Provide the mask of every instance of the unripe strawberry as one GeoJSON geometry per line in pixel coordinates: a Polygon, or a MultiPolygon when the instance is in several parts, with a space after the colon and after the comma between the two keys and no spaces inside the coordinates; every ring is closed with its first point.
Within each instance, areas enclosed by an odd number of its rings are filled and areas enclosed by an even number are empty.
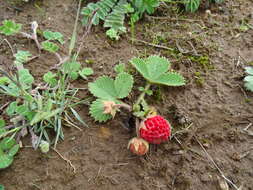
{"type": "Polygon", "coordinates": [[[147,153],[149,149],[149,145],[148,142],[141,138],[135,137],[131,139],[128,144],[128,150],[129,148],[131,152],[137,155],[143,155],[147,153]]]}
{"type": "Polygon", "coordinates": [[[148,142],[154,144],[159,144],[163,142],[167,141],[171,134],[171,128],[169,122],[162,117],[163,116],[155,115],[157,116],[153,116],[149,117],[143,121],[141,123],[139,127],[139,136],[144,139],[148,142]]]}

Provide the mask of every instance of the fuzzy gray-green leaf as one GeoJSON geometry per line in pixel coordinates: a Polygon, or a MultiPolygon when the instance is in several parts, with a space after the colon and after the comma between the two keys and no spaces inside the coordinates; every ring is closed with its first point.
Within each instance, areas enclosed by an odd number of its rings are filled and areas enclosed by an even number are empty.
{"type": "Polygon", "coordinates": [[[117,98],[121,99],[127,97],[131,91],[133,86],[134,81],[132,75],[131,75],[127,73],[120,73],[116,78],[114,83],[117,94],[117,98]]]}
{"type": "Polygon", "coordinates": [[[183,76],[178,73],[173,72],[170,72],[166,73],[160,76],[157,80],[151,82],[153,82],[157,84],[161,84],[169,86],[181,86],[185,85],[185,80],[183,76]]]}
{"type": "Polygon", "coordinates": [[[107,76],[103,76],[101,77],[100,77],[94,82],[88,84],[89,88],[89,91],[95,96],[99,98],[111,100],[115,99],[117,96],[118,95],[114,86],[114,80],[107,76]]]}
{"type": "Polygon", "coordinates": [[[155,55],[153,56],[149,56],[146,60],[146,65],[148,72],[149,78],[153,79],[157,79],[158,78],[163,74],[168,71],[169,67],[170,67],[170,63],[166,58],[155,55]]]}
{"type": "Polygon", "coordinates": [[[103,101],[102,99],[98,99],[95,101],[93,101],[90,107],[89,112],[91,115],[95,120],[95,121],[104,122],[112,118],[112,115],[110,114],[106,114],[102,113],[104,112],[104,106],[103,101]]]}

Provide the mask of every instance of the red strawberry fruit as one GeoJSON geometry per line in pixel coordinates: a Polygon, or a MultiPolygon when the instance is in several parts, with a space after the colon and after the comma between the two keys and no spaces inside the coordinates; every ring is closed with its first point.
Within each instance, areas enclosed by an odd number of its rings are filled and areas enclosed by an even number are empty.
{"type": "Polygon", "coordinates": [[[162,116],[158,115],[154,116],[149,117],[140,123],[139,132],[140,137],[144,139],[148,142],[154,144],[159,144],[163,142],[167,141],[171,134],[171,127],[168,121],[163,118],[162,116]]]}

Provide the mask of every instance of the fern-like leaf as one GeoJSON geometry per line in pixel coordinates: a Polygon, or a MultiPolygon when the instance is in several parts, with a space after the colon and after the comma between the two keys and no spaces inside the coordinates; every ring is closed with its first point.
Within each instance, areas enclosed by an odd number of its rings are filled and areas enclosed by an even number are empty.
{"type": "Polygon", "coordinates": [[[105,76],[103,76],[99,78],[94,82],[88,84],[89,88],[89,91],[96,97],[109,100],[114,100],[116,96],[117,98],[117,93],[114,86],[114,80],[109,77],[105,76]]]}
{"type": "Polygon", "coordinates": [[[116,92],[117,92],[117,98],[121,99],[127,97],[131,91],[132,87],[133,87],[133,83],[134,81],[132,75],[131,75],[127,73],[120,73],[116,78],[114,83],[116,92]]]}
{"type": "Polygon", "coordinates": [[[100,20],[105,20],[106,16],[110,13],[112,8],[114,7],[117,2],[117,0],[102,0],[96,3],[90,3],[85,7],[82,9],[81,14],[84,15],[83,21],[82,21],[84,25],[86,25],[88,24],[88,20],[92,15],[95,10],[97,10],[97,11],[94,16],[91,24],[98,25],[100,20]]]}
{"type": "Polygon", "coordinates": [[[104,106],[103,101],[102,99],[98,99],[95,101],[93,101],[90,107],[89,112],[91,115],[95,120],[95,121],[104,122],[112,118],[112,115],[110,114],[106,114],[102,113],[104,112],[104,106]]]}
{"type": "Polygon", "coordinates": [[[117,31],[125,31],[124,22],[126,12],[127,14],[127,10],[126,8],[127,4],[128,4],[126,0],[120,0],[117,4],[113,9],[113,10],[106,18],[104,23],[104,27],[107,27],[112,28],[117,31]]]}

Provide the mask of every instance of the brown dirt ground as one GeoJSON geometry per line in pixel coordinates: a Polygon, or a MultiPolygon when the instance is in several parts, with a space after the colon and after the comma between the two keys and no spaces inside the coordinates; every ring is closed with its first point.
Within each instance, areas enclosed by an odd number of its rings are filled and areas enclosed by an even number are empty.
{"type": "MultiPolygon", "coordinates": [[[[165,49],[152,47],[142,43],[132,44],[125,35],[119,42],[112,42],[105,37],[104,29],[97,27],[93,28],[91,33],[85,43],[85,47],[81,54],[80,60],[94,60],[92,66],[97,75],[105,74],[113,76],[112,67],[120,61],[126,63],[134,56],[143,56],[153,54],[160,54],[170,59],[175,69],[184,75],[187,79],[187,86],[180,88],[155,88],[155,99],[149,99],[149,103],[159,107],[159,112],[170,120],[174,127],[174,132],[182,130],[170,142],[157,146],[152,146],[150,152],[144,157],[138,157],[131,154],[126,148],[128,141],[133,135],[119,125],[120,117],[105,124],[94,123],[88,115],[87,106],[80,107],[80,113],[89,123],[90,128],[84,128],[83,132],[67,128],[65,132],[65,140],[58,145],[59,152],[71,161],[76,169],[76,173],[52,150],[49,154],[45,155],[28,147],[22,148],[11,167],[0,172],[0,182],[9,190],[21,189],[28,190],[38,189],[45,190],[53,189],[57,190],[106,189],[114,190],[118,189],[131,190],[141,189],[150,190],[196,190],[207,189],[212,190],[221,189],[218,184],[219,173],[198,144],[196,138],[203,144],[208,152],[225,175],[239,187],[243,185],[243,190],[253,190],[253,140],[251,136],[242,132],[247,125],[253,122],[253,94],[243,89],[243,67],[253,61],[253,29],[243,32],[239,28],[242,20],[247,20],[253,27],[253,0],[228,0],[221,5],[210,7],[211,15],[206,15],[204,8],[194,14],[181,13],[184,18],[176,19],[176,8],[160,8],[154,17],[146,17],[141,23],[136,26],[136,38],[155,44],[162,45],[174,49],[173,51],[165,49]],[[199,61],[191,57],[196,54],[209,57],[210,62],[199,61]],[[190,124],[190,130],[185,130],[190,124]]],[[[19,11],[8,1],[2,0],[0,6],[0,21],[7,19],[13,19],[17,22],[24,24],[24,29],[29,31],[29,22],[36,20],[39,24],[41,30],[48,29],[62,32],[66,38],[71,36],[77,5],[75,0],[47,0],[18,5],[19,11]]],[[[46,54],[27,65],[34,75],[39,79],[56,61],[53,56],[46,54]]],[[[27,49],[35,55],[37,51],[33,42],[17,37],[7,38],[15,49],[27,49]]],[[[5,59],[6,65],[11,64],[12,58],[7,45],[1,45],[0,53],[0,59],[5,59]]],[[[81,81],[77,86],[86,87],[87,82],[81,81]]],[[[30,147],[30,140],[25,138],[24,144],[30,147]]],[[[2,104],[8,100],[2,96],[0,103],[2,104]]],[[[67,53],[67,46],[62,49],[62,54],[67,53]]],[[[130,100],[136,97],[137,93],[131,95],[130,100]]],[[[82,96],[88,95],[86,90],[82,96]]],[[[137,82],[142,85],[142,80],[137,82]]],[[[90,81],[95,79],[91,76],[90,81]]]]}

